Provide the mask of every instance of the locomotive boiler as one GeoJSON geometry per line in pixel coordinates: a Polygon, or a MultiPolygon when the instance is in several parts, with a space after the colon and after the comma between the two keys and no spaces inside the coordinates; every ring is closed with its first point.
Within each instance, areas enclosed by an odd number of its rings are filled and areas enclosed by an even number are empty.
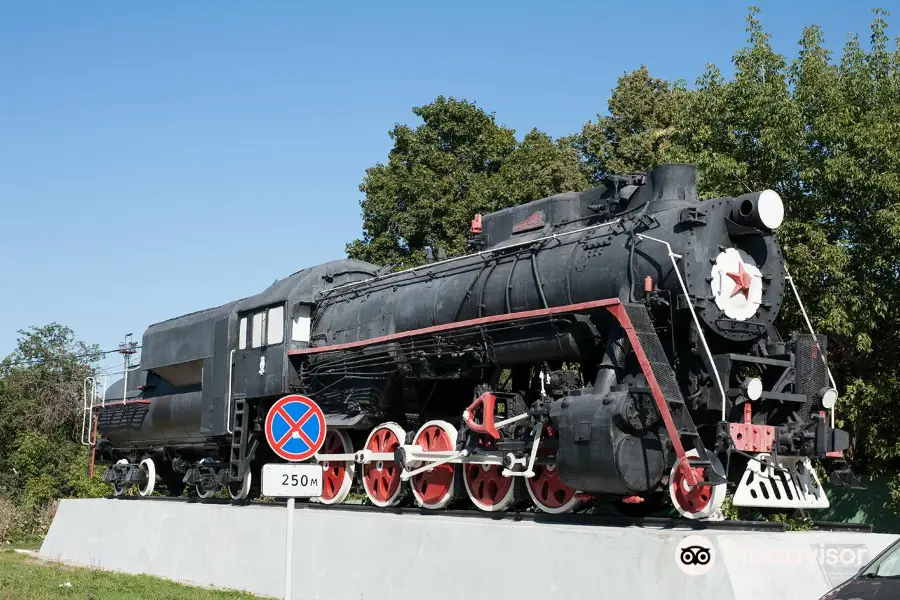
{"type": "Polygon", "coordinates": [[[467,502],[484,511],[508,510],[529,502],[544,513],[572,512],[587,503],[613,501],[625,511],[657,506],[666,498],[685,518],[719,518],[727,492],[735,505],[777,509],[828,507],[815,465],[826,465],[838,485],[852,476],[843,456],[850,437],[832,421],[838,393],[827,364],[827,340],[813,331],[781,334],[777,326],[787,284],[798,302],[775,232],[785,218],[782,199],[772,190],[700,202],[693,165],[667,164],[645,174],[609,177],[596,189],[561,194],[473,219],[467,253],[397,272],[357,260],[340,260],[296,272],[254,296],[150,326],[143,335],[141,365],[88,404],[97,420],[96,457],[110,466],[103,477],[122,495],[133,485],[147,496],[161,483],[169,493],[181,494],[188,485],[205,498],[226,487],[236,501],[256,494],[260,465],[278,460],[262,440],[262,423],[273,402],[287,394],[304,394],[323,407],[330,432],[315,460],[323,465],[325,486],[318,502],[337,505],[357,486],[376,507],[408,502],[433,510],[467,502]]]}

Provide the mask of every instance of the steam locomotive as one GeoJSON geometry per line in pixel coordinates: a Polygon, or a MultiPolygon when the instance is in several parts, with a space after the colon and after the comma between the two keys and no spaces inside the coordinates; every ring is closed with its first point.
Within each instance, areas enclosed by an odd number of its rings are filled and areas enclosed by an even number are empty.
{"type": "Polygon", "coordinates": [[[235,501],[257,495],[261,464],[280,461],[264,441],[263,424],[272,403],[290,393],[311,397],[323,410],[329,430],[323,447],[311,460],[324,466],[323,504],[341,504],[355,488],[379,508],[409,502],[433,510],[467,503],[487,512],[509,510],[530,503],[544,513],[567,513],[594,502],[612,502],[628,513],[670,503],[684,518],[718,519],[727,493],[735,505],[772,509],[828,507],[819,472],[825,466],[834,485],[846,485],[853,475],[843,456],[850,435],[833,425],[838,391],[827,364],[827,339],[811,330],[781,335],[776,327],[788,284],[799,302],[774,233],[784,219],[784,203],[772,189],[700,202],[693,165],[666,164],[646,173],[607,177],[598,187],[582,192],[564,193],[474,218],[467,252],[397,272],[359,260],[339,260],[298,271],[254,296],[149,326],[143,334],[140,365],[103,392],[86,399],[95,428],[94,452],[117,496],[133,487],[145,497],[163,486],[168,494],[195,493],[205,499],[226,489],[235,501]]]}

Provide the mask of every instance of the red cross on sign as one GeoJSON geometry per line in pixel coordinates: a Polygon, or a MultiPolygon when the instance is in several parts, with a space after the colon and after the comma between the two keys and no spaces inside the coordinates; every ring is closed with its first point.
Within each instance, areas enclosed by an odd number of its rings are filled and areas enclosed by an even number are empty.
{"type": "Polygon", "coordinates": [[[288,395],[275,402],[268,412],[265,423],[265,433],[268,444],[274,453],[282,459],[293,462],[301,462],[314,456],[321,448],[324,443],[327,428],[324,415],[320,407],[309,398],[299,395],[288,395]]]}

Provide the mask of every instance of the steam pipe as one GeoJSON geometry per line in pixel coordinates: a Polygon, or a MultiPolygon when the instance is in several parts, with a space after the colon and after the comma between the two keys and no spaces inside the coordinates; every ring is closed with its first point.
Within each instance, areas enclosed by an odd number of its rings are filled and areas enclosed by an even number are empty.
{"type": "Polygon", "coordinates": [[[594,393],[600,395],[606,394],[617,381],[617,376],[625,364],[625,353],[629,343],[625,331],[620,325],[616,324],[610,330],[603,359],[599,367],[599,371],[596,377],[594,387],[594,393]]]}

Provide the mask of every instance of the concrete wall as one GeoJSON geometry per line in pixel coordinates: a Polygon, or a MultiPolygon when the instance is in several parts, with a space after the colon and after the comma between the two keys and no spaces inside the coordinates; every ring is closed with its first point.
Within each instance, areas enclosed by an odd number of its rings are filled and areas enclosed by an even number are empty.
{"type": "MultiPolygon", "coordinates": [[[[557,597],[747,600],[776,596],[798,600],[816,600],[897,538],[893,535],[819,532],[739,532],[672,530],[546,524],[426,515],[404,515],[298,508],[294,522],[293,597],[301,600],[390,599],[458,600],[461,595],[519,599],[557,597]],[[679,565],[680,548],[695,543],[711,545],[713,557],[706,572],[687,574],[679,565]]],[[[40,552],[41,556],[132,573],[144,573],[203,585],[244,590],[278,598],[284,593],[285,507],[208,505],[169,502],[97,500],[63,500],[40,552]]]]}

